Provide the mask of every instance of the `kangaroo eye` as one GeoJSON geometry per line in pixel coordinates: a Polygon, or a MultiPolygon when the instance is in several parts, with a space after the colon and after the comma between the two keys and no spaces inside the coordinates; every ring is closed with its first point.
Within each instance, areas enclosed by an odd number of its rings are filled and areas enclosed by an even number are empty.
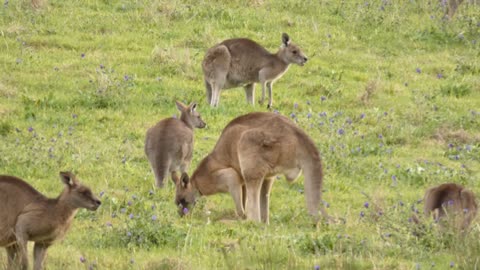
{"type": "Polygon", "coordinates": [[[299,51],[295,50],[291,52],[294,54],[297,54],[298,52],[299,51]]]}

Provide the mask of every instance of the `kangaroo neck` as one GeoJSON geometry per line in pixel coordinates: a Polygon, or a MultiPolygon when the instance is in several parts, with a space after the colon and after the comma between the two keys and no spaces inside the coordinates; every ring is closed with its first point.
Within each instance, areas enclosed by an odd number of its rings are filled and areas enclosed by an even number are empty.
{"type": "Polygon", "coordinates": [[[193,130],[193,126],[192,125],[188,120],[187,116],[183,114],[182,114],[180,119],[189,129],[193,130]]]}
{"type": "Polygon", "coordinates": [[[280,49],[273,55],[274,57],[278,59],[281,64],[283,64],[283,70],[285,70],[289,67],[290,63],[289,62],[285,57],[284,50],[280,49]]]}
{"type": "Polygon", "coordinates": [[[60,195],[58,198],[54,199],[54,208],[56,209],[55,213],[61,213],[57,216],[63,220],[66,221],[71,220],[71,218],[75,215],[78,210],[78,208],[71,203],[69,196],[69,192],[66,188],[60,195]]]}

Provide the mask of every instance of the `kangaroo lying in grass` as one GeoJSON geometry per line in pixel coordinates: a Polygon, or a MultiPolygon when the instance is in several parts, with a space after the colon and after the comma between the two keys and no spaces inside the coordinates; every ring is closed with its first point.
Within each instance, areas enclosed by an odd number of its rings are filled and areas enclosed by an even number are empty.
{"type": "Polygon", "coordinates": [[[156,186],[160,188],[164,186],[164,180],[170,172],[174,182],[176,182],[178,177],[176,171],[185,172],[189,167],[192,157],[194,139],[193,132],[193,128],[203,128],[207,125],[201,118],[200,114],[196,111],[197,103],[192,103],[188,106],[178,101],[177,100],[176,105],[181,114],[180,119],[171,117],[162,120],[148,130],[146,135],[145,152],[154,173],[156,186]]]}
{"type": "Polygon", "coordinates": [[[269,98],[268,107],[272,107],[272,85],[277,80],[286,72],[290,64],[297,64],[302,66],[307,62],[307,58],[303,53],[300,48],[291,42],[289,36],[283,32],[282,37],[282,45],[278,51],[273,54],[257,43],[249,39],[243,38],[239,38],[226,40],[216,45],[208,50],[202,63],[205,83],[207,100],[210,105],[215,107],[219,105],[220,94],[221,90],[243,86],[246,93],[247,102],[254,105],[255,83],[261,83],[262,87],[262,97],[259,103],[263,103],[265,98],[265,90],[268,89],[269,98]]]}
{"type": "Polygon", "coordinates": [[[327,218],[327,214],[321,202],[322,180],[323,176],[320,156],[314,142],[309,138],[307,134],[286,117],[274,113],[256,112],[241,116],[231,121],[224,129],[212,152],[202,160],[190,178],[184,173],[176,185],[176,203],[179,208],[179,214],[182,215],[194,205],[198,196],[229,192],[235,202],[237,214],[250,220],[257,221],[269,222],[269,198],[272,185],[277,174],[284,174],[288,181],[293,181],[303,172],[305,177],[304,186],[307,207],[310,214],[318,221],[318,209],[327,218]]]}
{"type": "Polygon", "coordinates": [[[433,216],[435,220],[447,219],[453,222],[454,226],[462,230],[467,229],[468,227],[476,216],[477,212],[477,205],[474,193],[471,191],[458,184],[452,183],[446,183],[428,189],[425,194],[424,199],[424,211],[426,216],[433,216]]]}
{"type": "Polygon", "coordinates": [[[6,247],[8,258],[8,269],[28,269],[27,241],[35,241],[34,252],[34,269],[39,270],[43,268],[43,262],[46,256],[47,250],[55,241],[63,238],[69,228],[79,207],[94,211],[100,206],[101,202],[94,196],[89,188],[81,184],[71,172],[61,172],[60,177],[65,186],[63,192],[55,199],[48,199],[24,181],[16,177],[3,175],[0,176],[0,246],[6,247]]]}

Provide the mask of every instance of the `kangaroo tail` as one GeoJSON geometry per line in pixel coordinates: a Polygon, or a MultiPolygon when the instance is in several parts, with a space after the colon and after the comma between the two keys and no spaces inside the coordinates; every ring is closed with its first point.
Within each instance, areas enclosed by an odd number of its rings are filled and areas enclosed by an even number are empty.
{"type": "Polygon", "coordinates": [[[328,215],[323,204],[321,194],[322,196],[323,176],[323,172],[321,160],[318,152],[316,148],[309,150],[310,156],[307,157],[304,163],[303,169],[304,177],[304,190],[306,198],[306,202],[307,208],[310,214],[314,217],[315,221],[318,221],[319,216],[318,211],[319,209],[324,218],[328,218],[328,215]]]}

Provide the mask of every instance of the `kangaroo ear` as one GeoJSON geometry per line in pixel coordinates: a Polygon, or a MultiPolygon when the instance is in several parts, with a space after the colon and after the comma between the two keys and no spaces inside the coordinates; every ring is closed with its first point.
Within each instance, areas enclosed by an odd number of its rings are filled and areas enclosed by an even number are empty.
{"type": "Polygon", "coordinates": [[[70,172],[60,172],[60,177],[63,183],[68,186],[71,187],[75,186],[77,183],[76,179],[74,174],[70,172]]]}
{"type": "Polygon", "coordinates": [[[190,180],[188,174],[184,172],[183,172],[180,179],[180,183],[183,188],[186,188],[190,180]]]}
{"type": "Polygon", "coordinates": [[[290,36],[289,38],[288,34],[284,33],[282,35],[282,42],[284,46],[288,46],[289,45],[291,41],[290,40],[290,36]]]}
{"type": "Polygon", "coordinates": [[[191,103],[189,107],[190,107],[190,111],[192,112],[196,111],[197,105],[198,104],[194,102],[192,103],[191,103]]]}
{"type": "Polygon", "coordinates": [[[187,106],[181,102],[180,101],[176,101],[176,105],[178,110],[180,111],[184,111],[187,106]]]}

